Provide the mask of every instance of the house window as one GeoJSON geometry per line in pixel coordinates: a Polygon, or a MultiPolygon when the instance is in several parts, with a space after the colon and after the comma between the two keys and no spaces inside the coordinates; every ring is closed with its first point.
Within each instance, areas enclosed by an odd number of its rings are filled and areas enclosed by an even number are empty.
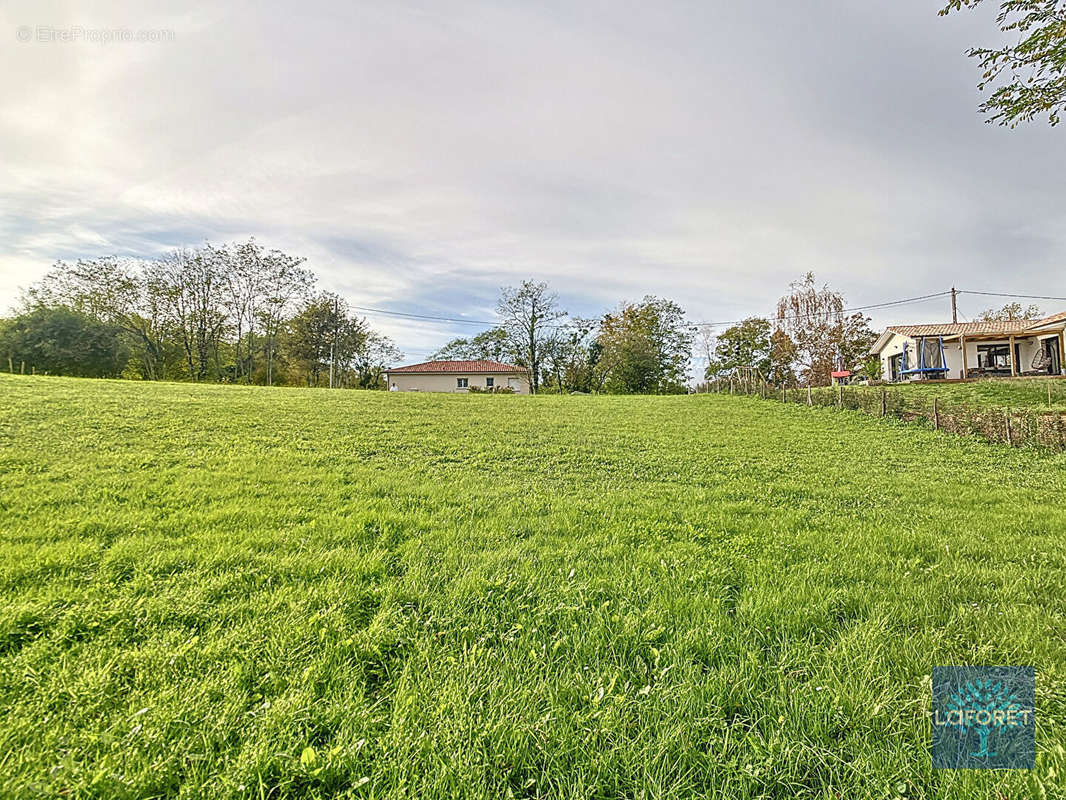
{"type": "Polygon", "coordinates": [[[468,388],[468,378],[457,378],[457,388],[468,388]]]}
{"type": "Polygon", "coordinates": [[[1010,369],[1010,347],[1006,344],[998,344],[996,345],[978,345],[977,349],[978,361],[978,366],[983,369],[1010,369]]]}
{"type": "Polygon", "coordinates": [[[494,387],[494,378],[492,377],[487,377],[486,380],[486,388],[490,388],[494,387]]]}

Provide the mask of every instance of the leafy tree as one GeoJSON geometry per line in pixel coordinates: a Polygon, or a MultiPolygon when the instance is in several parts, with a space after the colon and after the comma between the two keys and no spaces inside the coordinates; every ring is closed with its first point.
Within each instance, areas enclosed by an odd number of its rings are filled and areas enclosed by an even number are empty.
{"type": "Polygon", "coordinates": [[[838,356],[838,364],[841,368],[850,370],[864,362],[870,355],[870,349],[877,337],[869,325],[870,319],[860,313],[854,313],[840,320],[839,325],[833,330],[838,356]]]}
{"type": "Polygon", "coordinates": [[[1042,318],[1044,314],[1038,306],[1032,304],[1024,308],[1019,302],[1006,303],[1001,309],[986,309],[977,316],[976,321],[998,321],[1029,320],[1042,318]]]}
{"type": "Polygon", "coordinates": [[[607,363],[603,356],[603,345],[599,338],[599,324],[597,320],[575,318],[565,326],[557,330],[550,342],[546,357],[545,375],[549,376],[554,390],[558,392],[597,392],[603,390],[608,370],[607,363]]]}
{"type": "Polygon", "coordinates": [[[348,306],[335,294],[323,292],[306,301],[286,325],[283,352],[293,371],[307,386],[316,387],[328,384],[328,377],[333,369],[335,386],[340,385],[340,374],[350,372],[366,342],[367,331],[361,319],[349,316],[348,306]]]}
{"type": "Polygon", "coordinates": [[[622,305],[616,312],[605,315],[601,323],[599,341],[603,349],[603,358],[608,369],[606,387],[609,391],[621,393],[673,393],[683,391],[693,340],[693,330],[685,323],[683,309],[671,301],[647,295],[642,302],[622,305]]]}
{"type": "Polygon", "coordinates": [[[832,371],[839,365],[849,368],[866,358],[871,345],[876,338],[869,326],[869,319],[861,314],[844,315],[844,296],[825,285],[817,287],[813,273],[808,272],[802,280],[791,283],[789,293],[780,299],[777,305],[775,322],[793,344],[795,352],[794,363],[799,369],[801,379],[809,386],[829,385],[832,371]]]}
{"type": "Polygon", "coordinates": [[[227,262],[225,278],[227,296],[226,302],[235,331],[234,356],[236,377],[240,380],[248,380],[255,372],[255,328],[264,300],[264,290],[266,255],[264,249],[253,237],[247,241],[224,249],[227,262]]]}
{"type": "Polygon", "coordinates": [[[256,318],[262,327],[266,369],[266,385],[273,385],[273,369],[281,332],[294,305],[309,294],[315,282],[315,275],[301,265],[306,261],[301,257],[294,257],[277,250],[270,250],[262,256],[261,275],[261,301],[257,310],[256,318]]]}
{"type": "MultiPolygon", "coordinates": [[[[307,301],[315,279],[300,258],[264,248],[253,239],[243,243],[182,249],[153,262],[111,257],[56,264],[45,278],[26,292],[22,303],[27,314],[39,308],[60,309],[86,317],[109,332],[117,349],[128,354],[127,372],[138,371],[148,379],[237,380],[274,383],[276,359],[286,364],[290,379],[313,385],[323,385],[331,363],[338,378],[334,385],[382,387],[381,375],[386,365],[402,356],[388,338],[375,333],[333,294],[307,301]],[[323,355],[323,345],[333,349],[332,355],[323,355]]],[[[63,368],[64,374],[95,374],[101,371],[94,360],[83,369],[63,368]]],[[[36,350],[31,365],[53,371],[36,350]]]]}
{"type": "Polygon", "coordinates": [[[4,353],[10,369],[16,364],[48,374],[87,377],[119,377],[129,358],[129,352],[119,335],[120,331],[90,315],[67,308],[38,306],[32,310],[5,321],[0,330],[0,353],[4,353]]]}
{"type": "Polygon", "coordinates": [[[549,291],[546,283],[537,283],[527,280],[517,287],[504,287],[496,310],[503,321],[500,327],[506,333],[508,349],[516,355],[516,361],[529,369],[532,393],[539,389],[542,365],[554,328],[553,322],[566,315],[559,307],[557,295],[549,291]]]}
{"type": "Polygon", "coordinates": [[[384,373],[387,367],[403,358],[403,354],[390,338],[374,331],[367,331],[362,347],[357,352],[353,363],[358,387],[365,389],[386,389],[384,373]]]}
{"type": "Polygon", "coordinates": [[[400,359],[402,355],[389,338],[370,329],[365,320],[352,314],[346,302],[335,294],[323,292],[307,300],[287,324],[280,352],[281,359],[288,365],[290,376],[311,387],[329,385],[328,377],[332,368],[335,387],[384,388],[384,371],[388,365],[400,359]]]}
{"type": "Polygon", "coordinates": [[[453,339],[432,355],[432,359],[439,360],[492,360],[499,361],[516,360],[514,355],[511,351],[507,332],[502,327],[494,327],[480,333],[470,339],[462,338],[453,339]]]}
{"type": "Polygon", "coordinates": [[[210,365],[214,362],[216,380],[222,377],[219,359],[219,348],[228,323],[226,307],[226,253],[220,249],[207,245],[193,250],[181,249],[167,255],[147,269],[147,280],[154,294],[162,299],[170,323],[179,336],[184,351],[189,377],[196,382],[207,378],[210,365]]]}
{"type": "MultiPolygon", "coordinates": [[[[1066,100],[1066,5],[1060,0],[1002,0],[997,18],[1000,31],[1016,38],[1015,43],[996,48],[974,47],[967,52],[969,56],[978,60],[982,73],[979,89],[983,90],[994,85],[993,93],[979,106],[982,112],[990,115],[987,121],[1015,127],[1019,122],[1028,122],[1046,113],[1050,125],[1057,125],[1066,100]]],[[[975,8],[984,0],[951,0],[939,13],[945,15],[964,7],[975,8]]]]}
{"type": "Polygon", "coordinates": [[[793,366],[796,362],[798,355],[796,344],[786,332],[780,328],[775,328],[770,338],[770,369],[766,376],[768,381],[775,385],[795,385],[797,381],[793,366]]]}
{"type": "Polygon", "coordinates": [[[763,318],[751,317],[727,329],[718,335],[710,362],[705,374],[706,379],[711,379],[723,374],[731,372],[739,367],[756,367],[764,377],[771,372],[771,322],[763,318]]]}
{"type": "Polygon", "coordinates": [[[27,309],[39,306],[53,307],[62,306],[87,315],[105,324],[119,329],[130,348],[144,379],[159,380],[166,376],[168,345],[168,328],[163,299],[132,260],[115,257],[79,260],[73,264],[59,261],[39,283],[27,291],[23,303],[27,309]]]}

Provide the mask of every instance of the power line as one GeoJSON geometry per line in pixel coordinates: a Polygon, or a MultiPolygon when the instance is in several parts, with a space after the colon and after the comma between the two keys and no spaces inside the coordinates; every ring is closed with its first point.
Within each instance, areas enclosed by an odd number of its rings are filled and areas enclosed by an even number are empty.
{"type": "MultiPolygon", "coordinates": [[[[898,306],[948,296],[952,293],[949,290],[937,293],[915,297],[856,307],[841,309],[839,313],[852,313],[861,311],[898,306]]],[[[813,312],[809,314],[788,316],[778,319],[771,316],[771,321],[791,321],[821,316],[821,312],[813,312]]],[[[732,321],[708,322],[701,321],[692,324],[698,325],[719,326],[740,324],[746,320],[736,320],[732,321]]]]}
{"type": "MultiPolygon", "coordinates": [[[[484,326],[497,326],[501,324],[500,320],[484,320],[439,316],[371,307],[351,306],[352,309],[363,313],[384,315],[411,319],[484,326]]],[[[890,308],[950,296],[951,290],[924,295],[842,309],[838,313],[845,314],[871,310],[890,308]]],[[[958,290],[958,294],[964,294],[1025,299],[1032,299],[1066,301],[1066,297],[990,292],[971,290],[958,290]]],[[[743,323],[745,319],[726,321],[695,321],[690,324],[714,327],[735,325],[743,323]]],[[[787,316],[779,318],[770,315],[771,321],[795,321],[820,316],[821,312],[813,312],[809,314],[787,316]]],[[[564,326],[556,324],[545,327],[558,328],[564,326]]]]}
{"type": "Polygon", "coordinates": [[[500,321],[494,321],[474,320],[467,318],[453,318],[420,314],[357,306],[354,305],[349,308],[366,313],[373,313],[400,317],[457,323],[484,325],[498,325],[500,321]]]}
{"type": "Polygon", "coordinates": [[[1023,299],[1036,299],[1047,300],[1066,301],[1066,297],[1048,296],[1002,293],[977,291],[973,290],[958,290],[962,293],[987,296],[1016,298],[1023,299]]]}
{"type": "MultiPolygon", "coordinates": [[[[406,318],[453,323],[495,326],[502,324],[500,320],[493,321],[464,318],[456,318],[397,311],[379,308],[356,306],[352,305],[352,309],[363,313],[378,314],[406,318]]],[[[933,299],[950,295],[950,290],[937,293],[915,297],[843,309],[838,313],[851,313],[867,310],[885,308],[933,299]]],[[[727,321],[696,321],[690,324],[696,325],[719,326],[741,324],[744,320],[727,321]]],[[[786,316],[780,319],[790,321],[819,316],[818,311],[810,314],[786,316]]],[[[564,327],[561,325],[548,325],[553,328],[564,327]]]]}
{"type": "MultiPolygon", "coordinates": [[[[491,321],[448,317],[407,312],[371,307],[349,306],[354,310],[370,314],[377,314],[411,319],[484,326],[497,326],[501,324],[500,320],[491,321]]],[[[950,296],[952,291],[948,290],[924,295],[842,309],[838,313],[845,314],[878,309],[890,308],[950,296]]],[[[992,292],[972,290],[957,290],[957,294],[965,294],[1023,299],[1066,301],[1066,297],[992,292]]],[[[689,324],[693,326],[700,325],[714,327],[735,325],[743,323],[745,319],[726,321],[697,321],[689,324]]],[[[821,312],[813,312],[809,314],[787,316],[779,318],[770,315],[771,322],[793,321],[821,316],[821,312]]],[[[411,354],[431,355],[435,352],[416,351],[411,354]]],[[[553,324],[545,327],[559,328],[565,325],[553,324]]]]}

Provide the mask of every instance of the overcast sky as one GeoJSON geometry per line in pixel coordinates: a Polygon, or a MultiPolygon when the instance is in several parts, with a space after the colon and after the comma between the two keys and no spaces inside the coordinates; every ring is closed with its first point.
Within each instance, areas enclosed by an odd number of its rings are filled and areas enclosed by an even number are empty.
{"type": "MultiPolygon", "coordinates": [[[[856,306],[958,288],[1066,296],[1065,132],[1038,123],[1012,131],[985,124],[976,110],[978,69],[964,49],[997,41],[992,7],[939,19],[940,0],[752,2],[334,2],[272,3],[8,2],[0,10],[0,311],[56,260],[115,253],[151,257],[171,247],[247,237],[307,257],[323,288],[338,291],[355,305],[491,320],[498,288],[529,277],[550,282],[568,309],[583,316],[649,293],[676,299],[695,320],[730,320],[770,310],[789,282],[811,269],[856,306]],[[88,42],[103,28],[171,31],[158,42],[88,42]],[[83,29],[79,42],[41,41],[39,26],[83,29]]],[[[370,316],[415,361],[470,326],[427,324],[370,316]]],[[[950,319],[949,303],[940,299],[873,315],[877,324],[950,319]]],[[[964,296],[959,306],[966,317],[1000,300],[964,296]]]]}

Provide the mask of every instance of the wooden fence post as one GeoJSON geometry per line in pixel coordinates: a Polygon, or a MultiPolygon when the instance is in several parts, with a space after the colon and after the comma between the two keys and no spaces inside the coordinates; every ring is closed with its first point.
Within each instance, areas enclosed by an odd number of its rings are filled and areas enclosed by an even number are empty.
{"type": "Polygon", "coordinates": [[[882,388],[881,393],[881,417],[884,418],[887,414],[887,391],[882,388]]]}
{"type": "Polygon", "coordinates": [[[734,395],[734,382],[733,378],[730,378],[730,395],[734,395]]]}
{"type": "Polygon", "coordinates": [[[812,390],[809,385],[807,388],[807,404],[810,408],[813,404],[812,395],[812,390]]]}
{"type": "Polygon", "coordinates": [[[933,401],[933,412],[934,430],[939,430],[940,425],[939,422],[939,417],[938,398],[934,396],[933,401]]]}
{"type": "Polygon", "coordinates": [[[25,364],[24,360],[20,362],[20,374],[25,374],[25,364]]]}
{"type": "Polygon", "coordinates": [[[838,386],[838,409],[842,409],[843,405],[843,384],[838,383],[837,388],[838,386]]]}
{"type": "Polygon", "coordinates": [[[1010,413],[1009,409],[1005,411],[1005,425],[1006,439],[1008,446],[1012,446],[1012,433],[1010,413]]]}

